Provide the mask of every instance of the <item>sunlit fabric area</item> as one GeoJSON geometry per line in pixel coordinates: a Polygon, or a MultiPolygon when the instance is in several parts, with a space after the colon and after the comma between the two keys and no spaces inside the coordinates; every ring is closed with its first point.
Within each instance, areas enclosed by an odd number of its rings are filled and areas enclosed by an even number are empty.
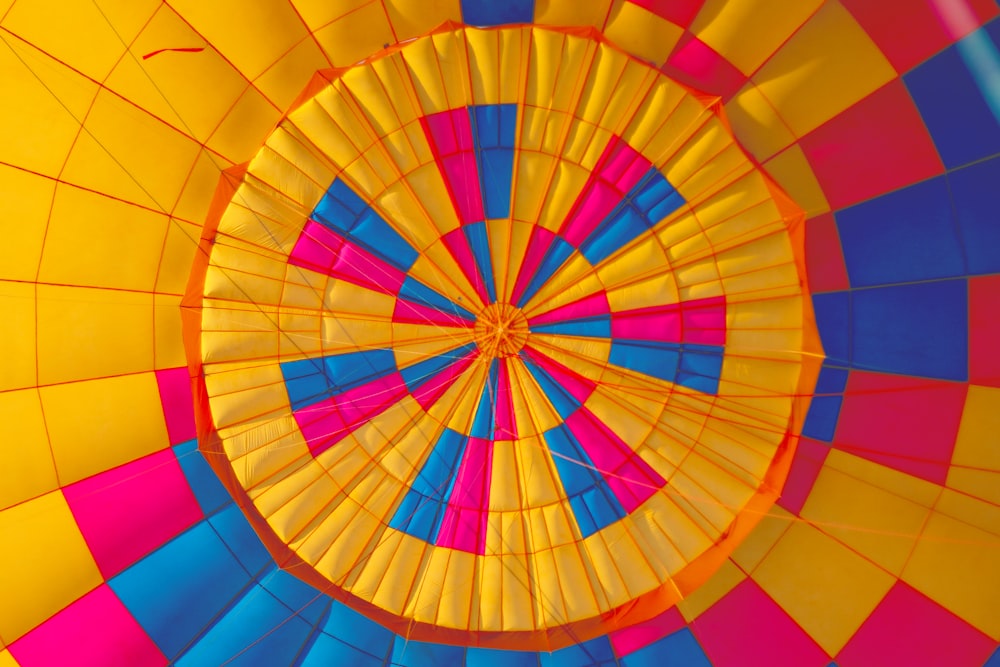
{"type": "Polygon", "coordinates": [[[1000,667],[1000,3],[982,0],[0,0],[0,667],[437,667],[1000,667]]]}

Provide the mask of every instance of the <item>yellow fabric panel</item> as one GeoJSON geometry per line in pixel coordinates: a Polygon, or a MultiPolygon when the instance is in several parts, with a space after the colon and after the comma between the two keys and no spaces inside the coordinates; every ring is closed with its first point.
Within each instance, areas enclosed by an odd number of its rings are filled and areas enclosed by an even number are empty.
{"type": "Polygon", "coordinates": [[[331,278],[320,273],[304,270],[289,265],[285,278],[281,299],[282,308],[311,311],[321,311],[324,307],[328,283],[332,282],[331,278]]]}
{"type": "MultiPolygon", "coordinates": [[[[492,513],[507,510],[517,510],[523,506],[519,484],[520,477],[517,462],[518,449],[522,446],[520,442],[508,441],[495,441],[493,447],[493,455],[491,461],[491,478],[495,480],[504,480],[504,482],[496,484],[490,486],[488,502],[492,520],[492,513]]],[[[496,552],[501,552],[503,543],[496,548],[496,552]]]]}
{"type": "Polygon", "coordinates": [[[369,561],[370,565],[359,576],[357,585],[362,588],[374,586],[373,603],[396,614],[403,614],[411,591],[411,587],[418,574],[422,571],[428,548],[426,543],[402,533],[387,531],[381,537],[380,541],[371,554],[369,561]],[[388,570],[394,573],[391,578],[384,575],[388,570]],[[388,565],[380,565],[388,559],[388,565]]]}
{"type": "Polygon", "coordinates": [[[63,179],[103,193],[164,211],[172,210],[188,175],[189,167],[197,159],[200,149],[196,142],[181,132],[152,119],[149,115],[109,92],[101,91],[97,96],[85,122],[84,131],[68,159],[63,179]]]}
{"type": "Polygon", "coordinates": [[[492,609],[498,610],[502,615],[502,625],[498,626],[506,630],[530,630],[538,626],[530,596],[532,595],[531,576],[528,559],[523,555],[519,554],[487,559],[483,574],[484,582],[497,581],[502,597],[498,601],[493,599],[484,599],[480,607],[483,620],[489,620],[492,609]]]}
{"type": "Polygon", "coordinates": [[[343,74],[342,81],[354,96],[354,100],[368,117],[370,124],[379,130],[380,135],[386,136],[403,126],[417,120],[419,113],[415,105],[416,97],[410,80],[406,75],[401,56],[397,53],[387,58],[381,58],[372,62],[369,67],[354,68],[343,74]]]}
{"type": "Polygon", "coordinates": [[[812,526],[797,522],[784,534],[753,574],[753,579],[830,655],[836,655],[846,644],[893,585],[895,578],[812,526]]]}
{"type": "Polygon", "coordinates": [[[163,242],[161,252],[158,257],[158,268],[156,272],[156,281],[153,289],[158,292],[181,295],[185,293],[189,269],[197,252],[199,239],[201,230],[199,226],[174,218],[170,218],[166,228],[166,237],[163,242]]]}
{"type": "MultiPolygon", "coordinates": [[[[294,548],[298,548],[301,555],[315,553],[309,549],[309,543],[322,529],[318,526],[324,522],[328,515],[335,511],[341,498],[337,484],[326,472],[322,465],[318,466],[309,463],[303,469],[310,474],[297,476],[296,494],[294,500],[283,505],[267,517],[269,523],[282,540],[294,548]]],[[[363,543],[369,538],[370,533],[356,536],[359,542],[363,543]]],[[[319,554],[310,556],[311,561],[315,561],[319,554]]],[[[290,478],[284,478],[283,483],[287,485],[290,478]]]]}
{"type": "MultiPolygon", "coordinates": [[[[378,321],[375,317],[358,319],[338,316],[328,315],[323,317],[320,335],[308,345],[304,344],[294,351],[288,346],[282,345],[283,359],[302,356],[300,352],[306,352],[311,347],[315,347],[322,343],[323,354],[334,354],[356,350],[358,342],[365,341],[378,347],[389,347],[392,331],[385,321],[378,321]]],[[[294,343],[297,337],[289,341],[294,343]]]]}
{"type": "Polygon", "coordinates": [[[535,29],[533,33],[534,39],[526,89],[525,103],[530,107],[534,106],[563,111],[574,111],[577,104],[598,50],[597,44],[593,41],[559,33],[535,29]]]}
{"type": "MultiPolygon", "coordinates": [[[[528,433],[541,433],[562,423],[562,419],[548,401],[545,395],[522,362],[516,361],[511,366],[512,401],[515,418],[515,422],[518,426],[522,438],[528,433]]],[[[529,474],[525,479],[534,479],[533,475],[529,474]]],[[[539,447],[545,446],[538,443],[539,447]]]]}
{"type": "MultiPolygon", "coordinates": [[[[275,202],[267,203],[268,191],[245,184],[240,186],[234,198],[234,202],[229,205],[221,218],[218,229],[218,236],[230,236],[251,244],[255,252],[260,248],[271,250],[287,256],[294,247],[304,225],[308,212],[304,207],[286,202],[275,202]]],[[[227,239],[227,243],[232,243],[232,239],[227,239]]]]}
{"type": "Polygon", "coordinates": [[[449,352],[460,346],[473,342],[473,330],[469,328],[459,328],[441,327],[430,324],[415,325],[409,324],[393,324],[393,339],[391,343],[398,367],[403,368],[449,352]]]}
{"type": "MultiPolygon", "coordinates": [[[[383,475],[389,473],[380,462],[398,442],[404,439],[417,423],[426,423],[424,410],[414,398],[408,394],[383,412],[364,423],[354,432],[354,437],[359,444],[363,454],[367,456],[368,462],[379,467],[379,474],[383,475]]],[[[378,506],[388,513],[391,509],[388,497],[378,506]]],[[[394,475],[390,475],[394,483],[399,481],[394,475]]],[[[335,475],[339,479],[350,479],[345,476],[335,475]]],[[[376,511],[376,507],[370,507],[369,511],[376,511]]],[[[429,441],[428,446],[432,446],[433,441],[429,441]]],[[[390,516],[383,516],[387,521],[390,516]]]]}
{"type": "Polygon", "coordinates": [[[646,506],[651,515],[656,517],[657,525],[683,559],[688,562],[703,552],[713,544],[718,537],[717,530],[707,535],[695,516],[697,512],[688,499],[672,486],[676,475],[671,480],[671,486],[666,487],[662,493],[655,494],[647,501],[646,506]]]}
{"type": "Polygon", "coordinates": [[[391,295],[378,293],[344,281],[332,280],[328,284],[326,299],[326,309],[332,311],[336,310],[337,316],[344,317],[358,316],[375,320],[384,319],[391,319],[396,299],[391,295]]]}
{"type": "Polygon", "coordinates": [[[658,66],[662,66],[683,33],[682,28],[638,5],[626,0],[614,0],[604,32],[609,39],[627,50],[631,53],[658,66]]]}
{"type": "Polygon", "coordinates": [[[427,64],[437,69],[446,96],[447,104],[443,107],[423,108],[430,112],[452,109],[472,104],[472,92],[470,88],[470,82],[474,76],[478,76],[470,66],[468,59],[469,48],[467,42],[468,34],[461,30],[434,35],[431,39],[436,51],[436,59],[427,64]],[[442,61],[456,66],[441,68],[442,61]]]}
{"type": "Polygon", "coordinates": [[[7,650],[0,650],[0,667],[19,667],[18,664],[7,650]]]}
{"type": "Polygon", "coordinates": [[[637,78],[641,79],[647,70],[642,67],[629,69],[630,59],[623,52],[602,43],[598,48],[587,74],[583,97],[578,101],[574,100],[573,114],[584,122],[599,126],[617,134],[618,125],[622,125],[630,119],[608,113],[612,100],[617,98],[619,105],[633,102],[632,95],[640,92],[636,90],[637,78]],[[622,91],[626,100],[622,100],[622,91]]]}
{"type": "Polygon", "coordinates": [[[451,551],[446,570],[441,574],[441,588],[434,590],[423,589],[427,594],[438,599],[436,622],[445,627],[468,629],[479,628],[478,609],[469,603],[474,599],[474,591],[482,589],[483,585],[480,563],[483,559],[462,551],[446,550],[451,551]]]}
{"type": "MultiPolygon", "coordinates": [[[[405,615],[418,621],[433,622],[438,618],[439,606],[443,604],[442,593],[446,592],[445,583],[449,568],[460,567],[459,561],[465,561],[473,556],[455,550],[436,548],[429,551],[424,569],[420,574],[406,608],[405,615]]],[[[459,587],[468,590],[475,578],[475,568],[468,565],[463,568],[467,581],[459,587]]],[[[466,598],[465,613],[469,615],[470,611],[466,598]]]]}
{"type": "Polygon", "coordinates": [[[42,412],[39,394],[34,388],[0,393],[0,442],[14,444],[0,449],[0,508],[5,508],[50,491],[59,487],[42,412]]]}
{"type": "Polygon", "coordinates": [[[157,8],[156,0],[142,0],[135,2],[119,0],[98,5],[88,2],[57,0],[15,3],[3,19],[3,27],[23,39],[34,44],[60,61],[70,63],[84,75],[102,82],[139,30],[157,8]],[[86,35],[87,39],[80,39],[80,35],[86,35]]]}
{"type": "Polygon", "coordinates": [[[582,254],[574,253],[555,274],[528,302],[523,310],[524,314],[528,316],[563,305],[571,303],[602,290],[603,286],[589,263],[582,254]]]}
{"type": "Polygon", "coordinates": [[[461,433],[468,433],[481,395],[480,388],[484,386],[488,371],[488,366],[484,363],[474,363],[461,377],[461,381],[453,382],[434,405],[428,410],[428,414],[437,421],[461,433]]]}
{"type": "Polygon", "coordinates": [[[548,0],[535,5],[534,23],[542,25],[561,26],[592,26],[599,29],[603,27],[612,6],[612,0],[591,0],[583,4],[577,0],[548,0]]]}
{"type": "MultiPolygon", "coordinates": [[[[557,560],[554,550],[535,551],[531,559],[534,582],[534,614],[544,628],[568,622],[569,616],[563,595],[565,590],[558,585],[559,577],[571,572],[577,577],[585,576],[580,566],[576,545],[567,547],[563,547],[563,558],[557,560]]],[[[580,583],[579,588],[583,588],[582,579],[577,579],[580,583]]]]}
{"type": "Polygon", "coordinates": [[[242,190],[266,193],[279,193],[300,211],[301,217],[305,217],[320,200],[338,171],[334,166],[311,150],[309,142],[294,126],[284,125],[268,137],[267,146],[270,150],[261,152],[251,161],[249,170],[254,181],[253,187],[242,190]]]}
{"type": "Polygon", "coordinates": [[[711,47],[745,74],[750,75],[762,64],[823,4],[824,0],[707,0],[690,28],[696,36],[711,47]]]}
{"type": "Polygon", "coordinates": [[[772,104],[753,82],[748,82],[724,107],[733,133],[745,150],[760,161],[764,161],[795,141],[795,138],[772,104]]]}
{"type": "Polygon", "coordinates": [[[606,598],[611,607],[625,604],[637,595],[654,588],[667,573],[667,569],[662,563],[658,563],[655,571],[648,559],[647,553],[654,558],[658,557],[658,551],[648,551],[649,544],[634,533],[634,521],[624,521],[615,523],[585,539],[583,546],[584,560],[591,576],[591,590],[587,592],[599,600],[606,598]]]}
{"type": "MultiPolygon", "coordinates": [[[[256,508],[266,519],[274,516],[302,490],[320,477],[326,476],[325,470],[309,451],[300,435],[298,435],[299,444],[288,443],[287,449],[294,451],[286,452],[277,446],[277,440],[272,444],[261,448],[273,451],[272,455],[279,455],[285,465],[264,484],[250,486],[250,495],[256,508]]],[[[275,526],[278,537],[285,538],[290,534],[284,528],[275,526]]],[[[290,424],[282,423],[278,426],[285,430],[290,424]]]]}
{"type": "Polygon", "coordinates": [[[282,333],[278,343],[279,348],[278,353],[282,359],[290,357],[296,357],[321,353],[323,349],[323,340],[322,333],[325,322],[320,313],[313,310],[304,310],[283,308],[278,311],[277,318],[277,324],[282,333]]]}
{"type": "Polygon", "coordinates": [[[580,538],[569,502],[564,499],[559,502],[529,509],[524,512],[526,536],[529,545],[528,552],[536,554],[547,551],[556,546],[571,544],[576,544],[580,538]]]}
{"type": "MultiPolygon", "coordinates": [[[[459,227],[459,222],[444,182],[436,165],[431,163],[422,166],[404,176],[405,190],[399,189],[406,194],[394,194],[395,184],[388,189],[385,199],[380,201],[380,205],[391,214],[399,214],[398,220],[402,223],[407,223],[408,234],[418,243],[417,248],[426,248],[432,240],[430,235],[436,230],[439,237],[459,227]],[[413,219],[417,212],[424,213],[424,219],[413,219]],[[416,236],[418,230],[424,232],[427,236],[416,236]]],[[[421,136],[421,145],[426,147],[426,140],[421,136]]],[[[426,149],[428,162],[430,158],[429,149],[426,149]]]]}
{"type": "Polygon", "coordinates": [[[766,162],[764,168],[805,213],[806,217],[810,218],[830,211],[830,207],[811,167],[799,145],[792,145],[766,162]]]}
{"type": "MultiPolygon", "coordinates": [[[[589,175],[587,171],[570,162],[560,160],[555,163],[555,169],[550,178],[542,206],[537,215],[537,221],[540,226],[552,231],[556,231],[567,217],[579,194],[583,188],[589,175]]],[[[516,210],[517,218],[534,221],[530,218],[522,218],[522,211],[516,210]]]]}
{"type": "MultiPolygon", "coordinates": [[[[414,82],[414,89],[418,96],[418,104],[424,114],[449,108],[440,71],[434,61],[435,57],[436,41],[434,37],[425,37],[416,40],[407,46],[401,54],[407,69],[407,75],[414,82]]],[[[453,52],[449,54],[452,58],[458,58],[460,54],[453,52]]]]}
{"type": "Polygon", "coordinates": [[[154,373],[140,373],[43,387],[39,389],[53,455],[60,482],[65,485],[165,448],[169,443],[154,373]]]}
{"type": "MultiPolygon", "coordinates": [[[[470,104],[495,104],[500,102],[501,81],[507,78],[507,73],[501,72],[501,42],[508,42],[503,45],[509,47],[508,36],[520,32],[505,30],[501,32],[494,30],[481,31],[474,30],[464,33],[468,60],[475,65],[470,73],[470,104]]],[[[514,65],[515,75],[521,68],[519,63],[514,65]]],[[[517,45],[517,55],[521,50],[520,45],[517,45]]],[[[517,102],[516,98],[504,101],[517,102]]]]}
{"type": "Polygon", "coordinates": [[[0,348],[4,356],[3,369],[0,373],[0,391],[11,389],[35,386],[38,382],[37,378],[35,285],[28,283],[0,281],[0,322],[4,323],[0,330],[0,348]]]}
{"type": "Polygon", "coordinates": [[[662,77],[656,79],[648,94],[641,101],[641,105],[622,135],[630,145],[641,152],[654,163],[658,163],[679,149],[682,143],[679,139],[686,137],[696,129],[699,123],[707,119],[710,112],[699,100],[668,79],[662,77]]]}
{"type": "Polygon", "coordinates": [[[317,71],[329,66],[329,62],[317,43],[314,39],[304,39],[282,55],[252,82],[278,109],[286,110],[297,98],[311,78],[317,71]]]}
{"type": "MultiPolygon", "coordinates": [[[[0,218],[0,233],[5,242],[0,245],[0,280],[6,279],[24,281],[35,281],[44,240],[49,210],[56,185],[55,181],[5,165],[0,165],[0,208],[4,213],[0,218]]],[[[9,145],[5,138],[0,140],[6,151],[9,145]]],[[[9,104],[5,103],[0,109],[0,115],[9,104]]],[[[3,80],[0,76],[0,87],[3,80]]]]}
{"type": "MultiPolygon", "coordinates": [[[[412,426],[393,436],[393,446],[378,455],[378,463],[389,475],[402,483],[409,485],[426,461],[443,430],[441,426],[422,411],[414,408],[416,414],[412,416],[412,426]]],[[[401,495],[397,500],[401,500],[401,495]]]]}
{"type": "Polygon", "coordinates": [[[643,235],[597,267],[596,274],[607,290],[608,301],[612,310],[629,310],[646,306],[676,303],[676,289],[670,272],[664,268],[670,264],[663,246],[654,235],[643,235]],[[645,273],[638,272],[637,267],[650,267],[645,273]],[[643,281],[644,276],[651,276],[643,281]]]}
{"type": "Polygon", "coordinates": [[[1000,640],[1000,617],[997,613],[996,591],[1000,590],[1000,568],[996,567],[1000,559],[1000,521],[997,517],[996,507],[978,501],[978,512],[986,512],[992,524],[988,531],[942,512],[934,512],[924,527],[914,551],[902,574],[904,581],[996,640],[1000,640]]]}
{"type": "Polygon", "coordinates": [[[995,407],[1000,404],[1000,389],[973,385],[969,389],[947,479],[947,486],[967,493],[995,504],[1000,504],[1000,448],[996,447],[996,434],[1000,432],[1000,412],[995,407]]]}
{"type": "Polygon", "coordinates": [[[896,71],[864,30],[841,4],[832,1],[825,4],[753,77],[761,93],[770,100],[794,134],[801,137],[896,77],[896,71]]]}
{"type": "MultiPolygon", "coordinates": [[[[202,149],[191,167],[189,176],[177,201],[172,212],[174,217],[197,225],[199,229],[203,224],[220,178],[220,170],[224,165],[219,165],[217,157],[202,149]]],[[[186,280],[188,276],[185,270],[181,276],[172,278],[176,281],[181,279],[186,280]]],[[[161,276],[160,280],[168,280],[170,276],[161,276]]],[[[193,237],[196,241],[199,235],[193,237]]]]}
{"type": "Polygon", "coordinates": [[[335,67],[345,67],[365,58],[381,49],[384,45],[396,42],[390,24],[381,2],[370,2],[336,18],[314,32],[314,36],[328,58],[335,67]]]}
{"type": "Polygon", "coordinates": [[[375,536],[381,528],[377,519],[366,513],[362,505],[348,498],[338,505],[331,507],[329,514],[304,543],[291,545],[306,562],[312,563],[317,570],[332,581],[344,582],[349,590],[352,570],[357,576],[359,564],[363,563],[367,553],[374,545],[368,541],[370,536],[375,536]]]}
{"type": "Polygon", "coordinates": [[[727,594],[748,576],[730,560],[726,560],[710,579],[685,598],[678,603],[677,608],[688,623],[692,622],[727,594]]]}
{"type": "Polygon", "coordinates": [[[236,0],[221,0],[211,3],[204,3],[197,0],[179,0],[170,4],[203,38],[220,52],[222,56],[248,79],[254,79],[281,56],[307,36],[306,28],[290,3],[255,3],[252,7],[236,0]]]}
{"type": "Polygon", "coordinates": [[[9,644],[101,583],[102,577],[78,528],[75,520],[61,492],[55,491],[0,512],[0,588],[5,592],[0,598],[0,636],[9,644]]]}
{"type": "Polygon", "coordinates": [[[214,364],[206,365],[205,372],[209,395],[212,396],[212,413],[216,428],[222,429],[228,426],[238,426],[241,422],[283,410],[288,411],[288,397],[283,385],[283,378],[277,365],[261,366],[257,360],[231,366],[227,364],[214,364]]]}
{"type": "MultiPolygon", "coordinates": [[[[254,247],[236,239],[219,239],[213,246],[211,264],[208,268],[205,279],[205,293],[207,303],[213,303],[217,300],[240,303],[244,307],[256,305],[267,306],[279,303],[286,263],[278,256],[265,253],[254,247]]],[[[222,308],[231,307],[227,304],[220,304],[222,308]]]]}
{"type": "Polygon", "coordinates": [[[732,554],[730,561],[745,572],[751,573],[755,570],[793,524],[797,520],[794,516],[778,506],[772,506],[745,540],[738,545],[732,554]]]}
{"type": "Polygon", "coordinates": [[[701,478],[704,473],[693,460],[691,455],[675,473],[669,482],[673,492],[677,495],[675,502],[685,511],[701,533],[716,541],[722,536],[734,518],[737,507],[727,507],[714,497],[714,490],[708,490],[701,483],[701,478]]]}
{"type": "Polygon", "coordinates": [[[397,41],[406,40],[428,32],[432,29],[447,21],[462,22],[460,0],[385,0],[384,5],[397,41]]]}
{"type": "Polygon", "coordinates": [[[289,417],[274,417],[269,415],[248,423],[219,431],[232,441],[226,443],[226,454],[233,460],[233,468],[241,484],[254,499],[273,484],[277,484],[298,467],[313,458],[302,438],[293,419],[289,417]]]}
{"type": "Polygon", "coordinates": [[[154,366],[157,369],[175,368],[186,365],[186,360],[182,330],[181,307],[181,296],[154,294],[154,305],[153,318],[154,366]]]}
{"type": "Polygon", "coordinates": [[[165,215],[70,186],[57,187],[53,202],[39,270],[39,281],[60,284],[73,284],[141,291],[153,291],[157,267],[169,223],[165,215]]]}
{"type": "Polygon", "coordinates": [[[38,353],[38,384],[48,384],[97,377],[138,372],[153,367],[153,346],[152,295],[125,291],[43,285],[37,285],[38,353]]]}
{"type": "Polygon", "coordinates": [[[215,363],[248,359],[266,359],[277,358],[279,351],[279,341],[282,336],[277,330],[279,319],[278,310],[274,307],[255,304],[232,303],[230,304],[217,304],[203,310],[203,329],[201,335],[202,357],[208,363],[215,363]]]}
{"type": "MultiPolygon", "coordinates": [[[[5,102],[0,107],[0,143],[4,148],[4,161],[41,174],[59,177],[65,159],[77,137],[81,119],[86,115],[89,105],[98,91],[97,85],[18,39],[3,37],[4,48],[0,49],[0,96],[5,102]]],[[[32,8],[41,9],[36,3],[32,8]]]]}
{"type": "Polygon", "coordinates": [[[202,142],[206,141],[246,87],[247,80],[179,16],[167,5],[161,5],[130,46],[131,55],[121,59],[107,78],[106,86],[147,112],[202,142]],[[147,59],[141,57],[155,52],[165,47],[188,48],[204,47],[203,51],[195,53],[161,52],[147,59]]]}
{"type": "Polygon", "coordinates": [[[208,148],[217,151],[231,161],[237,163],[245,162],[252,157],[260,145],[261,139],[275,124],[281,116],[281,111],[270,103],[260,92],[252,88],[247,88],[225,115],[207,143],[208,148]]]}

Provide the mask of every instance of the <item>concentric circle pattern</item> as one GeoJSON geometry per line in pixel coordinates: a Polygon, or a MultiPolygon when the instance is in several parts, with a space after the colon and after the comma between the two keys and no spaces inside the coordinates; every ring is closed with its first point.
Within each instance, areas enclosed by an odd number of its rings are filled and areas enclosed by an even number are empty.
{"type": "Polygon", "coordinates": [[[704,582],[773,501],[785,477],[801,412],[797,397],[810,393],[817,369],[805,359],[817,345],[799,268],[802,213],[748,159],[711,103],[595,36],[532,28],[473,29],[446,28],[354,67],[320,77],[256,155],[212,233],[208,260],[199,270],[201,364],[216,438],[202,444],[229,462],[225,475],[266,525],[278,560],[292,560],[300,577],[336,590],[366,612],[419,636],[537,648],[573,643],[658,614],[704,582]],[[541,73],[532,54],[561,52],[560,71],[541,73]],[[518,68],[514,88],[489,75],[498,68],[518,68]]]}

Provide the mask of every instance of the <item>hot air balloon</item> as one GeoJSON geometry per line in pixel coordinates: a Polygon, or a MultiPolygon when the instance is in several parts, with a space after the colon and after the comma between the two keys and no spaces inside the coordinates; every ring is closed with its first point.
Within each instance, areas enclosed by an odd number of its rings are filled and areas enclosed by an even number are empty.
{"type": "Polygon", "coordinates": [[[541,667],[676,665],[1000,665],[1000,420],[1000,309],[1000,223],[994,202],[1000,173],[1000,7],[991,0],[771,2],[767,0],[397,0],[150,2],[12,0],[0,11],[0,199],[5,236],[0,267],[3,361],[0,379],[0,667],[71,665],[509,665],[541,667]]]}

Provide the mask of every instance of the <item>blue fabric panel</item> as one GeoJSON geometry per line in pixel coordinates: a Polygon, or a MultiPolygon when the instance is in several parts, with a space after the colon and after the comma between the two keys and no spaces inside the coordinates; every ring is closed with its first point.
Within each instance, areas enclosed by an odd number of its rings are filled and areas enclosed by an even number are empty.
{"type": "Polygon", "coordinates": [[[517,113],[517,104],[503,104],[501,105],[485,105],[469,107],[470,120],[476,145],[476,151],[482,191],[484,199],[486,217],[492,219],[509,217],[510,211],[514,152],[517,113]]]}
{"type": "Polygon", "coordinates": [[[470,343],[401,369],[400,373],[408,389],[411,393],[461,359],[473,352],[477,347],[475,343],[470,343]]]}
{"type": "Polygon", "coordinates": [[[491,26],[512,23],[532,23],[534,18],[534,0],[461,0],[461,6],[463,22],[469,25],[478,26],[491,26]]]}
{"type": "Polygon", "coordinates": [[[432,543],[436,538],[444,517],[445,499],[449,497],[457,475],[457,471],[468,440],[466,436],[450,429],[445,428],[389,523],[391,527],[432,543]]]}
{"type": "Polygon", "coordinates": [[[574,248],[562,238],[556,237],[546,252],[541,263],[517,303],[517,307],[523,307],[556,272],[574,252],[574,248]]]}
{"type": "Polygon", "coordinates": [[[530,326],[532,332],[577,336],[611,338],[611,315],[601,315],[603,316],[562,321],[530,326]]]}
{"type": "Polygon", "coordinates": [[[577,410],[581,405],[570,393],[566,391],[543,369],[533,362],[526,356],[522,354],[520,357],[538,384],[542,392],[556,411],[564,420],[577,410]]]}
{"type": "Polygon", "coordinates": [[[602,636],[589,641],[574,645],[549,653],[540,653],[540,667],[613,667],[617,665],[613,649],[607,636],[602,636]]]}
{"type": "Polygon", "coordinates": [[[390,374],[397,370],[394,353],[387,349],[380,349],[325,356],[321,359],[306,359],[280,363],[292,409],[296,410],[390,374]]]}
{"type": "Polygon", "coordinates": [[[954,220],[945,177],[940,176],[837,212],[835,216],[851,285],[855,287],[953,277],[965,275],[964,261],[957,227],[954,220]]]}
{"type": "Polygon", "coordinates": [[[263,576],[258,578],[260,585],[280,602],[305,620],[312,626],[317,625],[324,617],[333,601],[329,596],[320,592],[297,577],[281,569],[274,567],[263,576]]]}
{"type": "Polygon", "coordinates": [[[843,291],[818,294],[813,294],[813,303],[816,322],[827,359],[831,363],[846,365],[850,364],[850,292],[843,291]]]}
{"type": "Polygon", "coordinates": [[[681,359],[680,344],[657,344],[650,342],[616,340],[612,342],[609,363],[670,382],[676,382],[681,359]]]}
{"type": "Polygon", "coordinates": [[[621,658],[622,667],[662,667],[673,665],[688,667],[713,667],[711,662],[689,628],[684,628],[621,658]]]}
{"type": "Polygon", "coordinates": [[[997,648],[989,659],[983,667],[1000,667],[1000,648],[997,648]]]}
{"type": "Polygon", "coordinates": [[[1000,208],[996,203],[997,194],[1000,189],[1000,158],[995,158],[950,173],[947,178],[950,186],[953,204],[957,216],[969,273],[974,275],[1000,272],[1000,208]]]}
{"type": "Polygon", "coordinates": [[[191,440],[176,445],[173,449],[185,476],[203,512],[207,515],[211,514],[233,501],[231,497],[198,449],[197,440],[191,440]]]}
{"type": "Polygon", "coordinates": [[[465,648],[463,647],[417,641],[409,641],[397,636],[393,644],[390,663],[394,667],[418,667],[463,665],[465,656],[465,648]]]}
{"type": "Polygon", "coordinates": [[[717,394],[724,354],[724,348],[716,346],[681,344],[681,349],[679,370],[676,379],[676,384],[708,394],[717,394]]]}
{"type": "Polygon", "coordinates": [[[313,358],[280,363],[286,389],[292,409],[297,410],[330,397],[334,393],[328,378],[321,358],[313,358]]]}
{"type": "Polygon", "coordinates": [[[624,200],[591,234],[581,245],[581,251],[591,264],[598,264],[654,226],[684,204],[684,199],[654,166],[633,189],[625,196],[624,200]]]}
{"type": "Polygon", "coordinates": [[[567,426],[561,425],[544,433],[544,437],[550,450],[554,454],[552,458],[582,534],[584,538],[624,517],[625,511],[600,473],[593,468],[593,463],[567,426]]]}
{"type": "MultiPolygon", "coordinates": [[[[380,660],[387,656],[395,636],[392,632],[375,622],[339,602],[334,602],[331,606],[322,630],[327,636],[349,638],[353,648],[371,656],[377,656],[380,660]]],[[[333,662],[329,665],[339,665],[344,664],[339,662],[333,662]]],[[[358,665],[367,665],[367,662],[359,662],[358,665]]]]}
{"type": "Polygon", "coordinates": [[[466,654],[465,666],[470,667],[539,667],[539,654],[534,652],[468,647],[466,654]]]}
{"type": "Polygon", "coordinates": [[[251,578],[209,524],[203,521],[110,580],[109,584],[119,598],[166,656],[172,660],[211,623],[213,619],[233,603],[250,583],[251,578]]]}
{"type": "Polygon", "coordinates": [[[407,271],[417,259],[419,253],[402,237],[373,209],[341,179],[337,177],[313,212],[313,217],[316,221],[346,237],[402,271],[407,271]]]}
{"type": "Polygon", "coordinates": [[[470,437],[489,440],[493,439],[495,424],[496,399],[498,392],[498,359],[493,359],[490,366],[488,377],[483,389],[470,432],[470,437]]]}
{"type": "Polygon", "coordinates": [[[273,564],[273,559],[250,524],[243,512],[236,504],[233,504],[209,518],[209,523],[225,544],[234,554],[245,570],[254,575],[260,573],[273,564]]]}
{"type": "MultiPolygon", "coordinates": [[[[332,637],[326,634],[320,633],[301,661],[295,667],[383,667],[385,657],[375,657],[348,644],[341,639],[332,637]]],[[[349,639],[354,640],[348,634],[349,639]]]]}
{"type": "Polygon", "coordinates": [[[853,333],[851,354],[853,367],[883,372],[963,381],[967,379],[968,347],[968,304],[966,280],[950,280],[854,291],[852,298],[853,333]]]}
{"type": "Polygon", "coordinates": [[[957,45],[953,45],[904,75],[903,79],[916,104],[946,166],[950,169],[1000,152],[1000,125],[957,45]]]}
{"type": "Polygon", "coordinates": [[[478,222],[464,226],[463,231],[469,246],[475,259],[480,276],[485,286],[491,302],[496,302],[496,290],[494,273],[487,231],[485,222],[478,222]]]}
{"type": "Polygon", "coordinates": [[[427,286],[408,276],[404,281],[400,289],[398,296],[403,299],[411,302],[426,306],[435,310],[462,318],[475,323],[476,315],[458,305],[427,286]]]}
{"type": "Polygon", "coordinates": [[[192,646],[184,654],[175,664],[179,667],[200,667],[208,665],[227,665],[251,667],[259,665],[292,665],[309,639],[313,629],[311,624],[299,617],[259,586],[254,586],[192,646]]]}
{"type": "Polygon", "coordinates": [[[802,432],[806,437],[826,442],[832,442],[834,437],[842,402],[842,396],[813,396],[802,432]]]}

